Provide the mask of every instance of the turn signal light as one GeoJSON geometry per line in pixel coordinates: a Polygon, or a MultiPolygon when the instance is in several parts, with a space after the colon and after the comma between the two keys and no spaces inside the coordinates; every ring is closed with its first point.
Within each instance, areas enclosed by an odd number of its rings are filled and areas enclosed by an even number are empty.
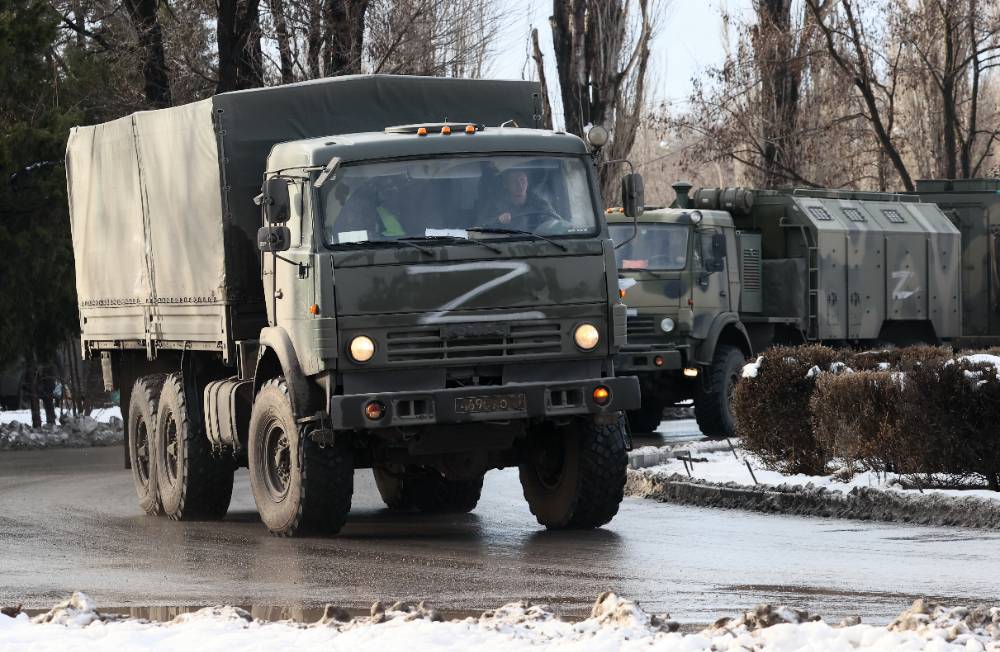
{"type": "Polygon", "coordinates": [[[609,389],[604,386],[599,386],[594,389],[592,394],[594,402],[600,405],[605,405],[609,402],[611,394],[609,389]]]}
{"type": "Polygon", "coordinates": [[[418,136],[426,136],[428,132],[426,128],[424,127],[419,127],[416,132],[418,136]]]}
{"type": "Polygon", "coordinates": [[[320,311],[318,304],[313,304],[308,308],[308,312],[313,315],[317,315],[321,312],[320,311]]]}
{"type": "Polygon", "coordinates": [[[384,404],[379,401],[368,401],[364,408],[365,416],[370,420],[377,421],[383,418],[386,409],[384,404]]]}
{"type": "Polygon", "coordinates": [[[620,290],[618,291],[620,299],[624,299],[626,295],[626,290],[622,289],[618,289],[620,290]]]}
{"type": "Polygon", "coordinates": [[[684,368],[683,371],[684,376],[693,378],[698,376],[698,368],[684,368]]]}

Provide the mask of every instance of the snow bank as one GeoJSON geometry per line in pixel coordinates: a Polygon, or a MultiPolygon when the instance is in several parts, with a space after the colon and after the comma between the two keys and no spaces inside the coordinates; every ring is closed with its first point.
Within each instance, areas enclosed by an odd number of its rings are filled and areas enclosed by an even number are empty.
{"type": "MultiPolygon", "coordinates": [[[[120,407],[116,406],[100,408],[93,409],[89,416],[100,423],[108,423],[115,419],[122,420],[122,415],[120,407]]],[[[31,414],[30,410],[10,410],[6,411],[0,411],[0,424],[9,424],[14,422],[18,422],[27,425],[31,425],[31,414]]],[[[44,420],[44,412],[42,416],[44,420]]]]}
{"type": "Polygon", "coordinates": [[[78,593],[51,611],[31,619],[24,614],[0,615],[0,647],[6,652],[78,649],[97,650],[262,650],[347,650],[362,652],[473,650],[481,651],[526,649],[575,651],[650,650],[689,652],[819,650],[838,652],[902,650],[944,652],[1000,651],[1000,610],[994,607],[950,608],[919,600],[887,627],[865,625],[855,618],[832,626],[811,614],[783,606],[761,605],[735,618],[722,618],[697,633],[682,633],[665,617],[647,614],[633,602],[610,593],[600,595],[589,618],[577,623],[563,621],[549,607],[522,602],[512,603],[474,618],[445,621],[428,606],[398,603],[387,609],[376,602],[369,617],[352,618],[332,606],[320,621],[309,625],[291,622],[268,623],[251,618],[247,612],[233,607],[214,607],[181,616],[167,623],[103,616],[85,595],[78,593]]]}
{"type": "Polygon", "coordinates": [[[689,462],[687,470],[680,459],[670,459],[662,464],[647,468],[649,472],[668,475],[682,474],[693,479],[717,483],[733,483],[743,485],[791,486],[795,485],[806,486],[845,494],[860,488],[867,488],[893,492],[903,495],[933,494],[956,497],[974,497],[994,501],[1000,504],[1000,492],[983,489],[968,489],[916,487],[893,474],[879,474],[872,472],[855,472],[848,469],[839,469],[828,475],[783,474],[761,468],[759,462],[737,447],[738,458],[730,451],[706,451],[692,452],[694,463],[689,462]],[[749,459],[753,474],[746,466],[749,459]]]}
{"type": "Polygon", "coordinates": [[[92,416],[71,417],[63,414],[57,426],[44,425],[36,429],[20,421],[3,422],[3,418],[12,413],[0,413],[0,450],[49,448],[54,447],[84,447],[113,445],[122,443],[124,437],[123,426],[118,409],[114,408],[111,414],[106,413],[92,416]]]}

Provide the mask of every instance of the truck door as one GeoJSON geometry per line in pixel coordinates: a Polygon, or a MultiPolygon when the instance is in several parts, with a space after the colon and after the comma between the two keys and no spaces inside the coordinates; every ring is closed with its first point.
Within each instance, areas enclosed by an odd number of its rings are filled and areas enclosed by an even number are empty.
{"type": "Polygon", "coordinates": [[[312,280],[310,236],[304,231],[310,230],[303,220],[302,189],[299,184],[291,184],[289,188],[291,207],[290,219],[286,225],[290,231],[291,249],[280,254],[284,261],[266,253],[263,263],[263,284],[266,296],[269,300],[269,314],[272,322],[286,329],[294,343],[299,329],[311,319],[310,308],[315,302],[314,284],[312,280]]]}
{"type": "Polygon", "coordinates": [[[729,263],[726,257],[719,256],[719,252],[713,250],[713,236],[724,233],[721,228],[709,227],[698,230],[695,246],[695,268],[694,287],[692,292],[695,314],[694,337],[705,337],[712,320],[720,311],[729,311],[729,276],[728,271],[729,263]],[[704,324],[700,323],[699,317],[704,317],[704,324]]]}

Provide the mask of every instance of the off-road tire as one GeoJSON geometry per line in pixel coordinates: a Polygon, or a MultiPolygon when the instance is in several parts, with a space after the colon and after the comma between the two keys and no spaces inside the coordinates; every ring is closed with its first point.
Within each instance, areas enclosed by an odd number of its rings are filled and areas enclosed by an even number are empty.
{"type": "Polygon", "coordinates": [[[158,405],[156,436],[157,443],[156,454],[157,484],[164,513],[173,520],[220,520],[226,515],[232,496],[235,465],[233,460],[214,453],[201,421],[193,410],[186,394],[182,374],[173,372],[165,378],[158,405]]]}
{"type": "Polygon", "coordinates": [[[382,468],[376,466],[373,470],[377,487],[384,502],[389,509],[400,510],[415,508],[426,513],[466,513],[475,509],[481,496],[484,476],[480,475],[471,479],[455,481],[446,479],[434,470],[430,470],[423,474],[396,475],[382,468]]]}
{"type": "Polygon", "coordinates": [[[282,377],[266,382],[256,396],[251,413],[248,442],[250,483],[258,511],[264,524],[273,535],[289,537],[308,534],[335,535],[343,526],[350,510],[353,491],[354,470],[352,445],[348,433],[336,437],[334,444],[320,445],[308,436],[312,426],[298,425],[293,413],[287,384],[282,377]],[[283,436],[286,440],[283,446],[279,442],[283,436]]]}
{"type": "Polygon", "coordinates": [[[648,402],[644,400],[639,410],[627,411],[628,422],[632,432],[641,433],[653,433],[663,420],[664,404],[658,400],[652,399],[648,402]]]}
{"type": "Polygon", "coordinates": [[[127,436],[127,448],[132,476],[140,507],[148,515],[162,515],[163,511],[157,486],[156,461],[156,423],[159,398],[166,374],[141,377],[136,380],[131,393],[128,413],[127,436]]]}
{"type": "Polygon", "coordinates": [[[551,427],[529,434],[525,459],[519,466],[520,479],[526,501],[539,523],[550,529],[592,529],[608,523],[616,514],[623,497],[627,466],[626,441],[628,437],[624,417],[609,425],[601,425],[584,417],[561,427],[551,427]]]}
{"type": "Polygon", "coordinates": [[[743,353],[738,347],[727,345],[718,345],[704,385],[697,393],[694,401],[696,421],[702,433],[708,438],[728,438],[734,436],[734,422],[731,405],[735,385],[740,379],[742,367],[747,363],[743,353]]]}

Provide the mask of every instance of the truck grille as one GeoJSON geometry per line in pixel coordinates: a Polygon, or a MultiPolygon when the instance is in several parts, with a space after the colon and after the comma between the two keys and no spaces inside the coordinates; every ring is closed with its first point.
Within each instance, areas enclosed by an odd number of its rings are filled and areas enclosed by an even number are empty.
{"type": "Polygon", "coordinates": [[[644,316],[640,315],[635,315],[627,317],[627,332],[629,336],[652,335],[657,334],[656,324],[653,316],[649,315],[644,316]]]}
{"type": "Polygon", "coordinates": [[[538,354],[559,354],[562,349],[562,333],[560,323],[511,324],[508,333],[456,338],[445,338],[443,328],[430,328],[388,332],[387,337],[387,362],[403,362],[464,359],[471,358],[497,358],[538,354]]]}

